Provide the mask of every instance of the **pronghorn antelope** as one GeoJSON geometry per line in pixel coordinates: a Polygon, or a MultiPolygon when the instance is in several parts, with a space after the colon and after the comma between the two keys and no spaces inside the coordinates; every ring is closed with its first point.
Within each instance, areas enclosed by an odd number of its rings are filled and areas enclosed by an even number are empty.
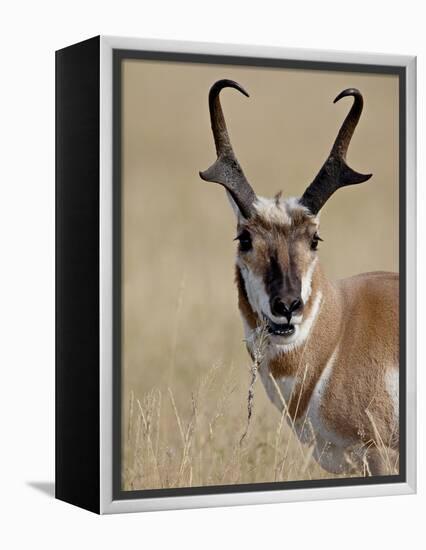
{"type": "Polygon", "coordinates": [[[313,446],[315,460],[329,472],[347,474],[361,470],[372,475],[389,473],[389,464],[397,465],[399,440],[399,353],[398,274],[385,272],[371,272],[332,282],[325,275],[318,260],[319,228],[319,212],[331,195],[341,187],[367,181],[372,176],[354,172],[346,162],[346,153],[363,108],[363,97],[357,89],[347,89],[340,93],[334,102],[352,95],[353,104],[340,130],[328,157],[318,174],[300,198],[283,198],[279,192],[272,200],[257,196],[245,176],[233,151],[222,110],[219,95],[222,88],[231,87],[248,96],[247,92],[235,81],[221,79],[210,88],[209,103],[212,130],[218,158],[211,167],[199,175],[203,180],[219,183],[225,188],[236,215],[238,248],[236,262],[236,284],[248,351],[253,356],[253,346],[260,327],[268,332],[267,343],[259,373],[269,397],[281,410],[285,407],[292,426],[300,440],[313,446]]]}

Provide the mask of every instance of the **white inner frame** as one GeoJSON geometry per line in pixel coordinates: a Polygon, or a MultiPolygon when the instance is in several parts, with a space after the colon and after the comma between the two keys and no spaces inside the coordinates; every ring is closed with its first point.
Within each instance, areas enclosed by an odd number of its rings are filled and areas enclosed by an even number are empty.
{"type": "Polygon", "coordinates": [[[102,36],[100,41],[100,279],[100,513],[116,513],[280,502],[405,494],[414,493],[416,489],[416,57],[408,56],[300,49],[290,49],[262,46],[221,44],[142,39],[102,36]],[[113,463],[112,400],[113,392],[112,350],[113,334],[112,305],[113,296],[112,279],[113,258],[112,253],[112,214],[113,210],[112,187],[113,169],[112,122],[112,62],[114,49],[141,50],[284,59],[406,67],[407,76],[406,99],[406,184],[407,188],[406,227],[407,244],[406,293],[407,318],[406,323],[406,398],[407,482],[336,487],[292,489],[205,495],[173,496],[137,499],[113,500],[113,463]]]}

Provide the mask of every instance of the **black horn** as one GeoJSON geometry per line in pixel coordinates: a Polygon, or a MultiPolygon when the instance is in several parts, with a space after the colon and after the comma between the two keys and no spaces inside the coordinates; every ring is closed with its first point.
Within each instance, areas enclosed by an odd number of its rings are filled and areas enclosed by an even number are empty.
{"type": "Polygon", "coordinates": [[[346,162],[346,155],[352,137],[361,115],[363,107],[363,98],[358,89],[350,88],[343,91],[335,98],[334,103],[345,97],[354,96],[354,102],[340,129],[329,156],[316,177],[305,191],[301,199],[301,203],[309,209],[312,214],[316,215],[333,193],[341,187],[349,185],[358,184],[366,181],[371,178],[372,174],[360,174],[349,167],[346,162]]]}
{"type": "Polygon", "coordinates": [[[250,218],[253,210],[253,204],[256,199],[256,194],[247,180],[237,159],[233,151],[221,106],[219,95],[221,90],[227,87],[234,88],[249,98],[249,94],[235,81],[224,79],[216,82],[211,88],[209,94],[209,106],[212,130],[216,148],[217,159],[211,167],[199,174],[203,180],[218,183],[224,186],[228,191],[244,217],[250,218]]]}

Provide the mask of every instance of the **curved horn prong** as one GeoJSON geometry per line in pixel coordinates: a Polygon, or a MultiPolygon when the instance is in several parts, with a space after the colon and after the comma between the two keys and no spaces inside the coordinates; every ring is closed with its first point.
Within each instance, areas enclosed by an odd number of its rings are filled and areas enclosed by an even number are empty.
{"type": "Polygon", "coordinates": [[[354,96],[354,102],[339,131],[328,158],[315,178],[305,191],[301,199],[301,203],[306,206],[315,216],[325,203],[336,190],[344,186],[362,183],[371,178],[372,174],[362,174],[355,171],[348,166],[346,162],[346,155],[352,137],[361,115],[363,107],[363,98],[358,89],[350,88],[343,91],[335,98],[334,103],[345,97],[350,96],[354,96]]]}
{"type": "Polygon", "coordinates": [[[217,159],[211,167],[199,174],[203,180],[218,183],[224,186],[228,191],[244,217],[248,218],[252,215],[253,204],[256,199],[256,195],[246,178],[233,151],[222,110],[219,96],[220,92],[223,88],[230,87],[239,91],[243,94],[248,97],[248,93],[237,83],[231,80],[225,79],[216,82],[211,88],[209,94],[209,106],[212,131],[216,147],[217,159]]]}

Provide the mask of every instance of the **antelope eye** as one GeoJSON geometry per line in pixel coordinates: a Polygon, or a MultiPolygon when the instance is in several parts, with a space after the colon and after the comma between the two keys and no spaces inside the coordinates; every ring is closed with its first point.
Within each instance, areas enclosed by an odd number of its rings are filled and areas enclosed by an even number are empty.
{"type": "Polygon", "coordinates": [[[249,251],[252,247],[252,241],[250,233],[246,230],[244,230],[234,239],[239,241],[239,249],[241,252],[245,252],[249,251]]]}
{"type": "Polygon", "coordinates": [[[319,241],[323,241],[317,233],[315,233],[311,241],[311,247],[310,245],[311,250],[317,250],[319,241]]]}

